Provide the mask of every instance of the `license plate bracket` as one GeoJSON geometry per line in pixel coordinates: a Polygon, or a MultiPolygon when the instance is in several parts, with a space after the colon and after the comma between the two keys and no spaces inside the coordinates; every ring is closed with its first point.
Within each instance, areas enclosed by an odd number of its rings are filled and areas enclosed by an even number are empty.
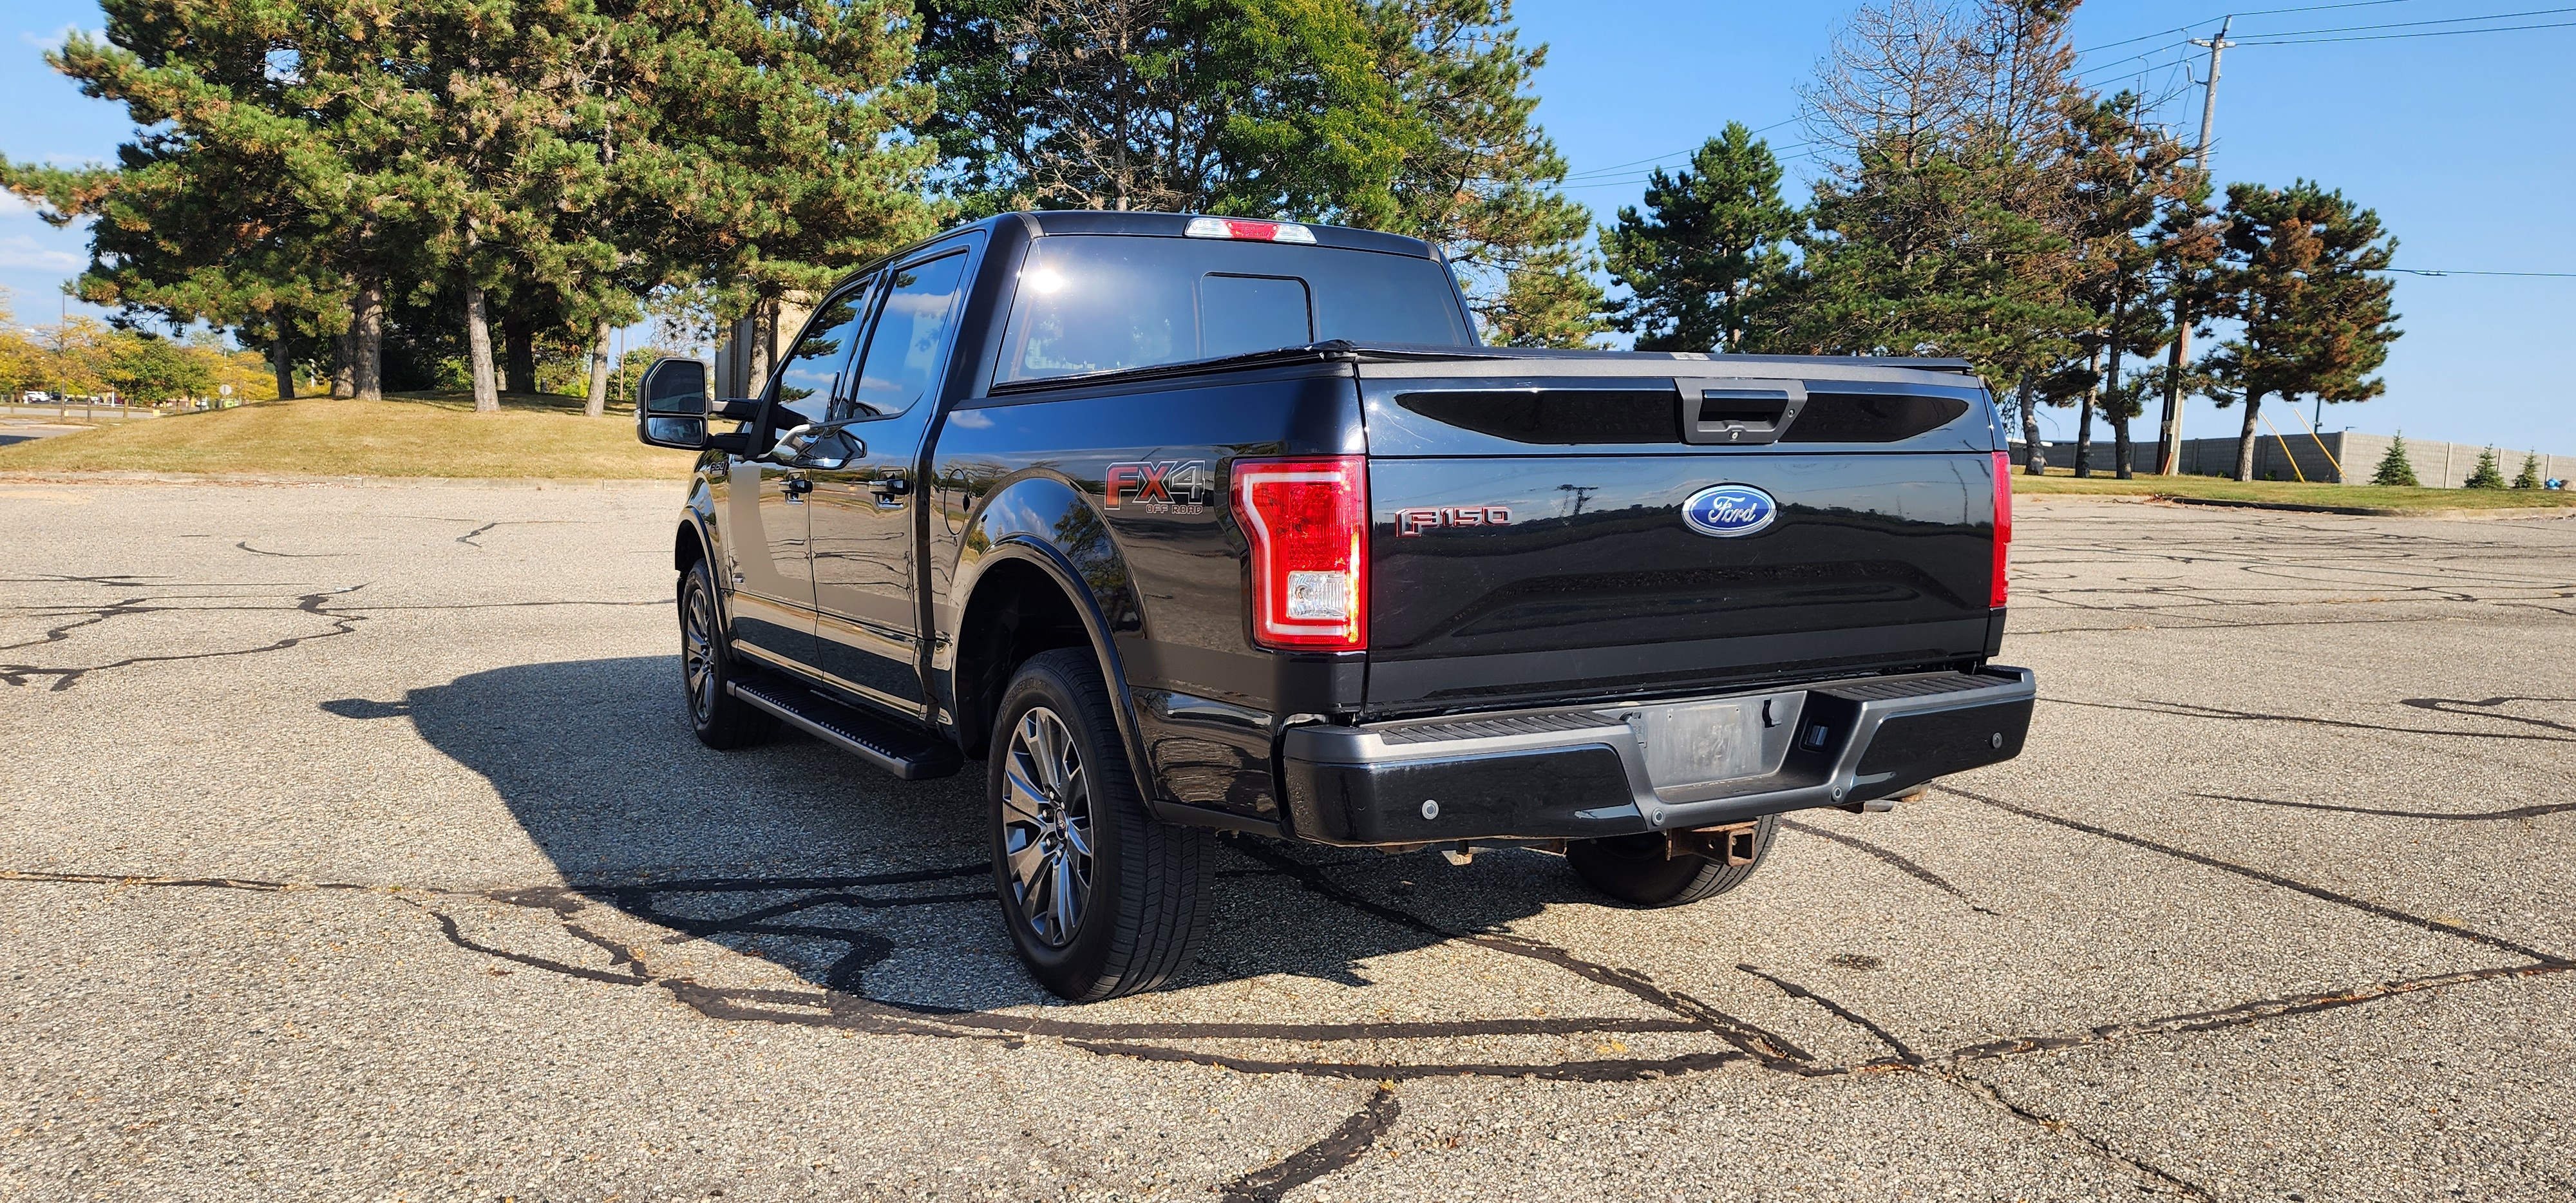
{"type": "Polygon", "coordinates": [[[1639,707],[1619,714],[1636,736],[1647,777],[1658,795],[1675,802],[1724,793],[1729,783],[1768,775],[1778,771],[1804,703],[1804,691],[1789,692],[1639,707]]]}

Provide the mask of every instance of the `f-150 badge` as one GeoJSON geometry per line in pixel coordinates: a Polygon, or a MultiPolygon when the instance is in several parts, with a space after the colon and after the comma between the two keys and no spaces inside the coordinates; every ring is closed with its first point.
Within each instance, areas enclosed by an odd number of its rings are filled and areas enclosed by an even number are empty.
{"type": "Polygon", "coordinates": [[[1768,527],[1778,515],[1778,504],[1773,497],[1761,489],[1744,485],[1729,484],[1707,487],[1693,494],[1682,506],[1683,519],[1696,533],[1716,537],[1735,537],[1753,534],[1768,527]]]}
{"type": "Polygon", "coordinates": [[[1181,461],[1136,461],[1112,463],[1104,470],[1104,508],[1116,509],[1122,506],[1141,506],[1147,513],[1202,513],[1212,490],[1206,461],[1196,459],[1181,461]]]}
{"type": "Polygon", "coordinates": [[[1399,537],[1418,537],[1427,530],[1440,527],[1468,527],[1509,525],[1512,521],[1509,508],[1500,506],[1468,506],[1464,507],[1424,507],[1401,509],[1396,513],[1399,537]]]}

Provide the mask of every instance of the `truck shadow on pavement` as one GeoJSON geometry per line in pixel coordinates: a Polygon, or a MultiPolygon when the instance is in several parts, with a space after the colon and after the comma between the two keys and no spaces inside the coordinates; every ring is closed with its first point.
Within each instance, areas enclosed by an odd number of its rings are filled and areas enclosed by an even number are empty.
{"type": "Polygon", "coordinates": [[[439,922],[459,946],[595,982],[659,986],[710,1017],[1012,1041],[1045,1036],[1108,1055],[1375,1081],[1475,1074],[1609,1081],[1691,1072],[1750,1058],[1779,1068],[1822,1069],[1787,1039],[1655,984],[1649,976],[1506,930],[1558,902],[1595,902],[1558,858],[1528,851],[1486,852],[1462,870],[1427,852],[1404,856],[1228,839],[1219,858],[1218,914],[1194,967],[1157,995],[1074,1009],[1057,1006],[1020,971],[999,915],[984,847],[980,765],[945,781],[903,783],[800,737],[730,754],[706,750],[688,734],[672,656],[519,665],[464,677],[390,703],[346,698],[322,706],[348,719],[407,718],[432,746],[487,779],[566,884],[486,891],[492,902],[550,912],[577,941],[607,953],[607,963],[507,946],[442,912],[439,922]],[[1544,975],[1597,1001],[1597,1015],[1461,1015],[1451,1006],[1437,1020],[1395,1017],[1374,997],[1391,956],[1440,945],[1492,959],[1483,977],[1513,981],[1544,975]],[[682,947],[702,940],[789,970],[811,990],[713,983],[682,947]],[[1523,1060],[1452,1060],[1478,1038],[1498,1038],[1523,1060]],[[1627,1049],[1622,1037],[1652,1042],[1665,1055],[1592,1060],[1572,1054],[1627,1049]],[[1321,1007],[1296,993],[1300,977],[1340,1003],[1321,1007]]]}
{"type": "MultiPolygon", "coordinates": [[[[1020,971],[998,914],[984,844],[980,774],[905,784],[800,738],[720,755],[690,737],[669,656],[514,665],[412,692],[399,701],[333,700],[321,708],[355,722],[407,719],[434,748],[487,779],[531,840],[560,871],[560,883],[402,893],[458,948],[494,959],[492,972],[543,971],[595,988],[653,990],[719,1024],[782,1024],[882,1037],[960,1039],[1003,1049],[1044,1041],[1106,1057],[1376,1084],[1358,1110],[1312,1144],[1215,1187],[1222,1200],[1269,1200],[1355,1163],[1397,1123],[1402,1083],[1469,1076],[1619,1083],[1739,1066],[1808,1079],[1888,1072],[1930,1076],[2123,1169],[2145,1190],[2209,1197],[2198,1186],[2106,1141],[2012,1100],[1969,1071],[1977,1063],[2137,1039],[2256,1025],[2477,983],[2559,975],[2576,963],[2457,925],[2419,919],[2299,882],[1953,788],[1955,797],[2283,887],[2516,954],[2517,962],[2077,1025],[1946,1048],[1911,1048],[1895,1026],[1752,964],[1738,970],[1843,1025],[1842,1054],[1818,1053],[1624,965],[1516,933],[1513,926],[1556,905],[1596,903],[1557,859],[1528,851],[1487,854],[1458,869],[1429,854],[1396,856],[1229,839],[1220,860],[1219,914],[1193,971],[1156,994],[1079,1007],[1054,1004],[1020,971]]],[[[1866,840],[1813,828],[1962,901],[1956,885],[1866,840]]]]}

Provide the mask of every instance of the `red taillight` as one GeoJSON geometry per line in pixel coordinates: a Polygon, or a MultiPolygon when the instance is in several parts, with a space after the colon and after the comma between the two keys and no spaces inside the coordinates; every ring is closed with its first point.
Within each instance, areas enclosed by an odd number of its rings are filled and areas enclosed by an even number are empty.
{"type": "Polygon", "coordinates": [[[2008,599],[2007,569],[2008,551],[2012,533],[2011,459],[2008,451],[1993,452],[1993,485],[1994,533],[1992,561],[1991,607],[2005,607],[2008,599]]]}
{"type": "Polygon", "coordinates": [[[1366,568],[1368,516],[1364,456],[1236,461],[1233,467],[1232,509],[1251,546],[1253,642],[1264,647],[1338,651],[1366,649],[1366,568]]]}

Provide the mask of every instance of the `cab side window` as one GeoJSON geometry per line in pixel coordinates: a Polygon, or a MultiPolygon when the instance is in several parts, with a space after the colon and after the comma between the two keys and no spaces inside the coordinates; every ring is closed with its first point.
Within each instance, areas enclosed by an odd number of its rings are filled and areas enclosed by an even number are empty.
{"type": "Polygon", "coordinates": [[[826,422],[835,398],[845,393],[844,382],[872,281],[864,281],[834,292],[813,314],[800,337],[783,358],[775,378],[774,399],[779,408],[772,422],[781,429],[800,424],[826,422]]]}
{"type": "Polygon", "coordinates": [[[893,275],[847,401],[833,406],[833,421],[890,417],[906,412],[931,389],[941,365],[962,294],[967,254],[956,253],[900,269],[893,275]]]}

